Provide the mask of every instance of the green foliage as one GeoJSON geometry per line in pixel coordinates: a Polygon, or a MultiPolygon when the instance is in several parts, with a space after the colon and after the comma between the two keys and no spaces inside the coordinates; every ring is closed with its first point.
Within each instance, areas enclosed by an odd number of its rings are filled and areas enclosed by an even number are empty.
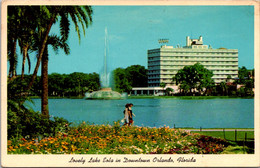
{"type": "Polygon", "coordinates": [[[166,85],[166,83],[162,82],[161,84],[160,82],[160,87],[162,87],[164,89],[166,85]]]}
{"type": "Polygon", "coordinates": [[[69,124],[68,121],[62,118],[55,117],[51,120],[45,116],[44,116],[38,112],[34,112],[33,110],[26,106],[26,101],[30,101],[32,102],[28,96],[29,93],[25,92],[24,88],[27,86],[28,80],[30,78],[26,78],[22,81],[20,77],[18,77],[13,80],[8,80],[8,86],[7,117],[8,139],[14,138],[25,137],[31,137],[44,136],[55,135],[56,132],[61,130],[65,126],[63,125],[69,124]]]}
{"type": "Polygon", "coordinates": [[[120,126],[120,122],[115,122],[114,125],[90,125],[83,123],[78,126],[70,127],[66,133],[62,132],[53,137],[47,137],[37,142],[32,139],[13,139],[8,141],[8,153],[19,154],[51,154],[49,153],[56,154],[210,154],[219,154],[227,147],[228,143],[224,140],[197,134],[192,134],[184,130],[168,128],[168,127],[157,128],[137,127],[120,126]]]}
{"type": "MultiPolygon", "coordinates": [[[[235,141],[235,131],[225,131],[225,136],[223,131],[192,131],[192,133],[198,133],[202,135],[210,136],[218,138],[225,139],[231,141],[235,141]]],[[[245,133],[247,134],[247,138],[250,139],[254,139],[254,131],[237,131],[237,140],[239,141],[243,141],[245,138],[245,133]]]]}
{"type": "MultiPolygon", "coordinates": [[[[63,74],[53,73],[48,75],[48,82],[49,88],[48,90],[49,94],[47,95],[52,96],[65,97],[65,96],[69,97],[74,96],[84,96],[85,92],[90,92],[95,91],[100,89],[100,87],[99,74],[95,73],[88,73],[90,74],[74,72],[76,73],[67,74],[63,74]]],[[[39,96],[41,96],[41,77],[37,76],[36,80],[34,81],[33,86],[30,92],[30,95],[39,96]]],[[[22,80],[24,88],[28,85],[29,81],[30,81],[31,75],[25,75],[25,77],[23,81],[22,80]]],[[[12,81],[12,83],[16,83],[16,86],[20,80],[17,78],[17,79],[12,81]]],[[[13,88],[14,91],[19,90],[24,91],[24,89],[22,90],[18,88],[13,88]]],[[[12,94],[10,91],[10,96],[15,94],[12,94]]]]}
{"type": "Polygon", "coordinates": [[[65,91],[65,95],[70,96],[83,96],[85,92],[90,92],[95,91],[100,89],[100,85],[99,76],[97,73],[88,74],[76,72],[73,73],[68,75],[62,75],[65,76],[64,83],[65,87],[64,85],[63,91],[65,91]]]}
{"type": "Polygon", "coordinates": [[[237,90],[236,95],[242,97],[246,97],[250,96],[250,97],[254,96],[253,87],[254,89],[254,70],[247,70],[247,68],[243,66],[242,68],[239,68],[238,75],[238,80],[235,81],[235,84],[239,84],[243,86],[241,88],[237,90]]]}
{"type": "Polygon", "coordinates": [[[128,80],[127,73],[126,75],[125,69],[122,68],[118,68],[114,70],[113,73],[115,85],[114,88],[115,86],[115,90],[122,93],[123,92],[130,92],[132,88],[128,80]]]}
{"type": "Polygon", "coordinates": [[[125,70],[127,76],[127,80],[128,80],[130,85],[133,87],[147,87],[148,83],[147,69],[144,68],[146,67],[139,65],[132,65],[128,67],[125,70]]]}
{"type": "Polygon", "coordinates": [[[194,92],[195,89],[201,92],[205,87],[205,89],[209,89],[213,87],[214,86],[214,82],[212,78],[213,74],[213,72],[208,70],[202,65],[198,63],[195,64],[191,66],[185,66],[182,70],[181,68],[173,78],[173,81],[177,84],[184,94],[185,94],[189,92],[190,94],[194,92]]]}
{"type": "Polygon", "coordinates": [[[247,81],[250,77],[250,74],[246,67],[243,66],[242,68],[239,68],[238,74],[238,78],[239,78],[237,82],[239,84],[245,84],[246,83],[246,79],[247,81]]]}
{"type": "MultiPolygon", "coordinates": [[[[92,22],[92,14],[93,12],[91,6],[8,6],[8,59],[10,67],[9,72],[9,78],[13,80],[16,76],[17,56],[16,51],[17,45],[17,41],[23,56],[22,71],[21,78],[24,79],[24,65],[27,58],[29,65],[29,72],[31,67],[30,63],[29,50],[37,51],[37,62],[31,79],[27,87],[25,92],[29,92],[37,76],[37,73],[41,62],[42,68],[41,80],[42,84],[41,94],[42,96],[42,113],[48,115],[48,55],[48,45],[51,45],[57,54],[58,49],[60,48],[64,50],[65,54],[69,54],[69,47],[67,43],[68,37],[70,30],[70,23],[69,19],[71,19],[77,33],[80,41],[81,36],[81,31],[85,35],[85,31],[92,22]],[[51,28],[58,21],[60,21],[60,35],[49,35],[51,28]],[[80,27],[84,30],[80,31],[80,27]]],[[[77,93],[79,96],[82,95],[83,89],[77,87],[77,93]]],[[[36,93],[38,94],[39,89],[36,89],[36,93]]],[[[58,87],[57,92],[61,92],[58,87]]]]}
{"type": "Polygon", "coordinates": [[[138,65],[133,65],[126,68],[127,69],[119,68],[118,68],[113,71],[114,83],[114,87],[116,91],[121,92],[130,92],[133,86],[134,87],[147,87],[148,78],[147,75],[147,71],[144,66],[138,65]]]}
{"type": "Polygon", "coordinates": [[[221,92],[223,96],[226,95],[227,95],[227,91],[228,87],[225,82],[221,82],[219,85],[221,92]]]}
{"type": "Polygon", "coordinates": [[[165,93],[166,91],[166,95],[170,95],[171,92],[174,92],[174,89],[168,87],[167,89],[166,87],[165,93]]]}
{"type": "Polygon", "coordinates": [[[251,152],[249,150],[248,147],[238,146],[229,146],[220,154],[247,154],[251,152]]]}
{"type": "Polygon", "coordinates": [[[232,79],[231,75],[228,75],[226,81],[226,82],[230,82],[231,78],[232,79]]]}
{"type": "Polygon", "coordinates": [[[40,136],[44,137],[47,136],[53,136],[59,131],[63,130],[66,124],[68,125],[69,123],[68,121],[62,118],[54,117],[53,121],[52,119],[47,118],[38,112],[34,112],[33,110],[24,109],[17,112],[12,111],[8,109],[8,139],[14,138],[25,137],[29,137],[34,138],[40,136]]]}

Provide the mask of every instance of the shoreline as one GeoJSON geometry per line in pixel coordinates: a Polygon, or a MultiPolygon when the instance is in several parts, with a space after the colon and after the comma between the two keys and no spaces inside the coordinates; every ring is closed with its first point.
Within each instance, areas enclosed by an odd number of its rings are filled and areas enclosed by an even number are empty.
{"type": "MultiPolygon", "coordinates": [[[[194,99],[194,100],[201,99],[254,99],[254,97],[247,97],[229,96],[129,96],[125,99],[189,99],[187,100],[194,99]]],[[[80,97],[76,96],[66,97],[53,96],[49,96],[48,99],[84,99],[86,98],[82,96],[80,97]]],[[[42,97],[38,96],[28,96],[32,99],[39,99],[42,97]]]]}
{"type": "MultiPolygon", "coordinates": [[[[161,128],[178,129],[187,131],[204,132],[221,132],[225,131],[229,132],[236,131],[255,131],[255,128],[201,128],[185,127],[176,127],[162,126],[156,127],[146,126],[142,126],[134,125],[131,127],[144,128],[154,128],[158,129],[161,128]]],[[[86,125],[93,126],[111,126],[114,124],[88,124],[86,125]]],[[[83,123],[77,123],[71,122],[72,124],[70,125],[78,126],[83,123]]]]}

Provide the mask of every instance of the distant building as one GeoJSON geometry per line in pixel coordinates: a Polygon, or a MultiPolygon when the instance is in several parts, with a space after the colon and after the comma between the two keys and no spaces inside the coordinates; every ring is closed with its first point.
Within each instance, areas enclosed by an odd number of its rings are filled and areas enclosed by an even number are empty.
{"type": "Polygon", "coordinates": [[[145,94],[162,95],[167,87],[173,88],[174,92],[175,93],[179,92],[178,87],[172,83],[172,79],[177,72],[185,66],[193,65],[200,62],[203,66],[207,69],[212,71],[214,75],[212,78],[214,79],[215,83],[226,82],[228,75],[230,75],[232,80],[238,77],[238,49],[228,49],[224,48],[214,49],[210,46],[202,44],[204,43],[201,35],[198,39],[192,39],[188,36],[186,39],[186,46],[182,47],[178,46],[176,47],[164,45],[159,48],[155,49],[148,50],[148,88],[133,88],[131,94],[139,95],[145,94]],[[166,83],[166,87],[164,89],[160,87],[160,83],[166,83]]]}
{"type": "Polygon", "coordinates": [[[168,86],[172,85],[172,77],[181,69],[185,66],[192,65],[196,63],[200,63],[207,69],[212,71],[214,75],[213,78],[216,84],[226,80],[228,75],[234,78],[238,77],[238,49],[228,49],[224,48],[214,49],[207,45],[203,45],[203,40],[201,35],[198,39],[192,39],[188,36],[186,39],[186,46],[182,47],[178,46],[175,48],[171,46],[164,45],[160,48],[148,50],[148,87],[156,87],[160,86],[160,83],[166,83],[168,86]]]}

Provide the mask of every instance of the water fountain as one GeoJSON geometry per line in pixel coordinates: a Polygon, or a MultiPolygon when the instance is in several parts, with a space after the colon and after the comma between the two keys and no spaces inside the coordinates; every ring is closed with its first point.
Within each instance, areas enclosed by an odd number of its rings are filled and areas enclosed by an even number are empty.
{"type": "Polygon", "coordinates": [[[112,89],[110,86],[110,73],[108,72],[107,65],[107,28],[105,28],[105,43],[104,60],[104,71],[100,76],[101,86],[101,90],[92,92],[92,93],[87,92],[85,95],[85,98],[88,99],[121,99],[126,98],[127,94],[121,94],[115,91],[112,91],[112,89]]]}

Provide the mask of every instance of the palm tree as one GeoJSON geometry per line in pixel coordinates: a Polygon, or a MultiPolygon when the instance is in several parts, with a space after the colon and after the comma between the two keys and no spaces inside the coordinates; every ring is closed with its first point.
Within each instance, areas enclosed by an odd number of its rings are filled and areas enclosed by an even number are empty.
{"type": "Polygon", "coordinates": [[[22,72],[22,77],[24,73],[24,66],[26,58],[28,59],[28,63],[30,63],[29,59],[28,52],[33,43],[37,44],[37,61],[31,80],[26,89],[28,92],[31,88],[35,79],[36,79],[38,70],[41,62],[42,64],[42,113],[47,116],[48,116],[48,67],[48,45],[52,45],[55,49],[60,48],[67,50],[68,47],[66,43],[67,42],[70,29],[70,18],[74,24],[77,33],[80,41],[81,35],[79,25],[80,24],[83,30],[83,34],[85,35],[85,31],[92,22],[92,8],[89,6],[34,6],[18,7],[12,6],[8,8],[8,60],[10,64],[9,75],[10,78],[14,78],[16,75],[16,67],[17,63],[16,46],[18,41],[23,55],[22,72]],[[60,33],[60,37],[54,36],[49,35],[51,28],[59,19],[60,33]],[[34,39],[35,34],[39,37],[38,41],[34,39]],[[35,14],[32,17],[31,13],[35,14]],[[29,12],[31,9],[33,12],[29,12]]]}
{"type": "Polygon", "coordinates": [[[26,58],[28,61],[29,71],[30,73],[30,67],[31,67],[29,54],[28,53],[31,49],[32,51],[32,45],[34,41],[34,38],[36,31],[35,31],[40,22],[39,18],[35,14],[33,15],[30,13],[36,13],[37,9],[39,9],[39,7],[26,6],[22,6],[21,9],[22,10],[21,15],[20,31],[21,33],[19,36],[18,40],[20,49],[23,56],[22,67],[21,77],[22,81],[24,77],[24,73],[26,58]]]}
{"type": "MultiPolygon", "coordinates": [[[[76,29],[77,33],[78,33],[79,41],[80,43],[80,32],[78,24],[78,22],[82,25],[84,36],[85,34],[85,27],[87,28],[91,22],[92,20],[92,16],[91,18],[92,11],[91,7],[85,6],[86,7],[70,6],[64,6],[62,7],[53,7],[49,9],[49,11],[53,11],[55,12],[51,15],[54,17],[55,15],[56,17],[60,16],[60,29],[61,39],[59,39],[60,45],[64,45],[66,40],[68,39],[70,22],[69,21],[69,16],[71,17],[76,29]]],[[[49,44],[48,42],[48,38],[47,38],[47,42],[39,48],[39,54],[38,61],[39,61],[41,56],[41,52],[43,51],[42,58],[42,107],[42,114],[46,116],[49,116],[48,103],[48,50],[47,45],[49,44]],[[42,49],[44,46],[44,50],[42,49]]],[[[53,45],[57,47],[57,44],[53,38],[54,42],[50,45],[53,45]]],[[[46,30],[45,35],[49,31],[49,27],[46,30]]],[[[67,47],[63,48],[66,54],[66,48],[67,47]]],[[[52,22],[52,17],[49,24],[50,25],[52,22]]],[[[46,37],[42,38],[43,42],[46,38],[46,37]]],[[[56,42],[57,42],[58,37],[56,37],[56,42]]]]}
{"type": "Polygon", "coordinates": [[[41,62],[44,51],[48,38],[49,33],[51,28],[55,23],[58,19],[60,16],[60,33],[62,37],[62,40],[66,41],[68,39],[70,23],[69,19],[69,15],[74,24],[76,32],[77,32],[80,42],[80,32],[78,23],[80,23],[82,27],[84,35],[85,35],[85,31],[92,22],[92,11],[93,13],[91,6],[41,6],[40,9],[41,16],[44,16],[44,19],[47,19],[47,26],[44,28],[45,30],[43,34],[43,38],[40,51],[39,52],[35,69],[30,82],[27,89],[29,90],[31,88],[34,81],[37,75],[38,69],[41,62]]]}
{"type": "Polygon", "coordinates": [[[49,56],[48,49],[48,45],[50,45],[53,47],[54,51],[58,51],[59,48],[62,48],[67,56],[69,53],[69,47],[67,43],[58,37],[54,35],[50,36],[49,36],[47,41],[45,49],[43,54],[42,65],[41,75],[42,81],[42,97],[41,95],[42,102],[41,100],[42,107],[41,105],[42,114],[45,116],[49,116],[48,101],[48,62],[49,56]]]}
{"type": "Polygon", "coordinates": [[[29,70],[30,72],[30,61],[29,57],[28,52],[32,43],[32,38],[37,24],[35,15],[31,15],[31,13],[35,13],[33,9],[34,9],[34,7],[18,6],[9,6],[8,9],[8,59],[10,67],[9,72],[9,78],[13,78],[12,79],[16,77],[17,55],[16,53],[17,43],[18,42],[20,48],[23,55],[22,72],[22,80],[24,76],[24,69],[26,58],[28,59],[29,70]]]}
{"type": "Polygon", "coordinates": [[[8,48],[8,53],[9,69],[9,73],[8,77],[13,80],[16,76],[16,72],[17,60],[17,56],[16,49],[19,32],[18,31],[20,30],[19,27],[20,20],[21,18],[19,14],[21,9],[18,7],[13,6],[9,6],[8,9],[8,48]]]}

